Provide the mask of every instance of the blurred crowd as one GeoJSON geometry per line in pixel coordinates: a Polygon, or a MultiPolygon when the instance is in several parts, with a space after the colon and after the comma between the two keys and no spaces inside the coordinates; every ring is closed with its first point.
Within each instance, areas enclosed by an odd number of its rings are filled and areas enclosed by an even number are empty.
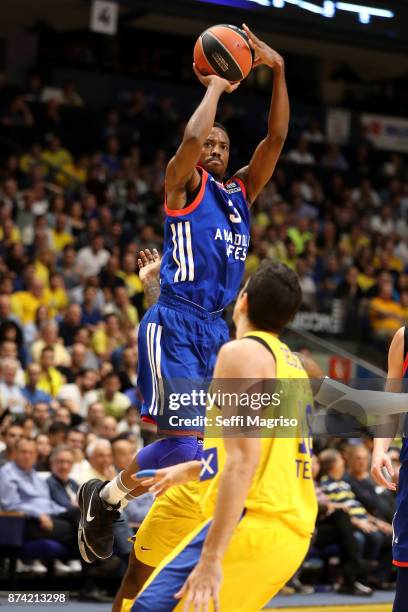
{"type": "MultiPolygon", "coordinates": [[[[313,558],[326,562],[320,568],[320,577],[338,585],[338,592],[362,596],[370,595],[374,589],[384,590],[393,589],[395,585],[396,572],[391,563],[392,555],[392,520],[395,512],[396,494],[377,485],[372,479],[370,473],[370,459],[373,442],[370,438],[347,440],[330,439],[320,452],[312,457],[312,475],[315,481],[318,504],[318,517],[311,547],[305,564],[305,570],[312,565],[313,558]]],[[[399,458],[399,449],[393,447],[388,451],[397,479],[400,465],[399,458]]],[[[301,590],[305,587],[295,579],[295,587],[301,590]]],[[[319,440],[316,451],[323,446],[319,440]]]]}
{"type": "MultiPolygon", "coordinates": [[[[140,248],[162,248],[163,186],[167,160],[179,141],[186,117],[177,111],[176,100],[148,98],[144,92],[136,91],[127,105],[108,108],[100,127],[99,138],[80,151],[69,148],[60,134],[64,108],[82,109],[83,101],[72,82],[53,94],[33,77],[26,92],[17,92],[1,81],[5,101],[0,109],[0,126],[26,128],[41,127],[42,139],[34,129],[32,142],[12,148],[0,163],[0,509],[23,512],[28,516],[26,538],[39,539],[46,534],[74,548],[77,514],[75,495],[79,485],[90,478],[112,479],[142,445],[154,440],[155,432],[138,418],[141,399],[137,384],[137,325],[146,308],[137,262],[140,248]]],[[[302,131],[291,136],[272,180],[254,204],[251,243],[246,272],[248,276],[265,256],[284,262],[298,272],[303,292],[303,310],[331,314],[335,302],[342,304],[343,336],[372,343],[384,351],[393,333],[408,319],[408,163],[402,155],[379,155],[363,137],[359,148],[350,151],[327,143],[320,124],[309,118],[302,131]]],[[[391,518],[394,498],[376,489],[368,474],[369,448],[356,445],[341,449],[325,448],[314,461],[320,509],[313,549],[322,550],[333,544],[340,562],[343,591],[365,594],[370,585],[361,585],[358,578],[372,570],[373,586],[383,588],[390,583],[391,518]]],[[[129,550],[128,537],[146,513],[152,501],[149,495],[130,503],[117,527],[117,558],[124,560],[129,550]]],[[[233,160],[251,154],[234,142],[240,120],[231,105],[224,105],[219,117],[231,135],[233,160]]],[[[78,564],[59,564],[59,572],[78,571],[78,564]]],[[[65,134],[80,129],[73,123],[63,125],[65,134]]],[[[42,572],[41,562],[34,562],[29,571],[42,572]]]]}

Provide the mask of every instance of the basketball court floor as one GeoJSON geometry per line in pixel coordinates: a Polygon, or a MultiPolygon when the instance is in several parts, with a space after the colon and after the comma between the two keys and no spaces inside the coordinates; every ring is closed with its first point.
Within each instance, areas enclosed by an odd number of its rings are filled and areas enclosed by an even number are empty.
{"type": "MultiPolygon", "coordinates": [[[[317,593],[305,596],[295,595],[288,597],[277,597],[268,605],[266,609],[276,612],[280,611],[285,612],[391,612],[394,592],[376,592],[373,597],[363,598],[340,595],[330,593],[317,593]]],[[[62,607],[54,605],[45,606],[37,605],[33,606],[37,611],[46,612],[110,612],[111,604],[89,603],[71,601],[62,607]]],[[[8,605],[5,599],[0,598],[0,608],[6,612],[26,610],[28,606],[8,605]]],[[[235,612],[231,610],[224,610],[221,612],[235,612]]]]}

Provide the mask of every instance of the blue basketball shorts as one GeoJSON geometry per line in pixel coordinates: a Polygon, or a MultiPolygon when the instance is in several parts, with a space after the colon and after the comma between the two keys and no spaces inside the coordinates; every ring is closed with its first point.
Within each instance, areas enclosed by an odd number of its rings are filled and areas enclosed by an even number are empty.
{"type": "Polygon", "coordinates": [[[148,445],[139,451],[136,458],[140,470],[151,469],[158,469],[194,460],[198,461],[202,459],[203,444],[203,440],[194,436],[171,436],[152,443],[148,445]]]}
{"type": "Polygon", "coordinates": [[[138,368],[138,383],[143,399],[141,414],[146,420],[150,419],[157,423],[159,431],[164,434],[177,435],[177,428],[193,435],[202,435],[204,426],[197,425],[197,418],[192,425],[178,425],[178,421],[183,421],[183,415],[193,418],[205,415],[205,403],[195,403],[194,398],[189,404],[189,398],[193,390],[202,389],[206,391],[211,380],[218,352],[222,345],[229,340],[228,328],[220,312],[210,313],[196,305],[180,298],[167,295],[161,295],[158,302],[147,311],[140,324],[138,338],[139,363],[138,368]],[[184,393],[183,402],[178,401],[184,393]]]}

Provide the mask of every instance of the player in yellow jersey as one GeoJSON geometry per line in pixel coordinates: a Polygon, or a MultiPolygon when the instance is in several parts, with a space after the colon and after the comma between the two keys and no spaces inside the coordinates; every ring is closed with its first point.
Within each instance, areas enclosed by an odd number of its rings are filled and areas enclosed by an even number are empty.
{"type": "MultiPolygon", "coordinates": [[[[224,380],[231,388],[231,379],[236,379],[235,386],[240,392],[252,386],[255,381],[276,380],[275,390],[281,403],[257,412],[262,424],[256,426],[246,420],[242,428],[230,429],[226,419],[241,416],[239,403],[212,413],[212,422],[222,416],[224,437],[207,437],[207,427],[203,462],[190,462],[159,470],[153,478],[144,482],[158,495],[179,497],[184,494],[188,497],[189,487],[195,486],[200,496],[196,519],[199,523],[157,567],[134,601],[123,601],[122,610],[152,610],[164,612],[193,605],[195,610],[207,610],[212,599],[214,610],[252,612],[262,608],[294,574],[306,555],[314,527],[317,507],[311,472],[311,444],[307,432],[307,418],[312,409],[312,395],[307,375],[298,358],[278,339],[278,334],[297,311],[301,298],[301,291],[296,275],[286,266],[265,261],[251,278],[237,300],[234,312],[234,320],[237,326],[237,340],[226,344],[219,352],[214,377],[218,385],[224,380]],[[275,418],[275,427],[271,432],[266,423],[275,418]],[[197,480],[197,485],[185,484],[191,480],[197,480]]],[[[156,524],[156,530],[166,531],[165,516],[156,524]]],[[[154,537],[144,548],[155,549],[154,537]]]]}

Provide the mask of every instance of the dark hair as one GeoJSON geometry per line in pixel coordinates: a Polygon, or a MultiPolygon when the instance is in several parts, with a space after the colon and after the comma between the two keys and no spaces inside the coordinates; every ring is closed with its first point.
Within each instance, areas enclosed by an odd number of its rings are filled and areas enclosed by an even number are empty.
{"type": "Polygon", "coordinates": [[[132,435],[131,432],[122,432],[110,440],[112,447],[116,442],[123,441],[129,441],[129,437],[132,435]]]}
{"type": "Polygon", "coordinates": [[[245,289],[248,297],[248,316],[251,322],[257,329],[279,333],[296,313],[301,303],[302,293],[296,273],[285,265],[268,259],[264,259],[255,273],[251,276],[245,289]]]}
{"type": "Polygon", "coordinates": [[[113,378],[120,380],[120,378],[117,372],[113,371],[109,372],[103,377],[103,378],[101,382],[102,386],[109,380],[113,378]]]}
{"type": "Polygon", "coordinates": [[[51,451],[49,459],[52,460],[56,457],[62,452],[69,452],[74,458],[74,453],[72,448],[68,445],[64,444],[61,444],[56,447],[51,451]]]}
{"type": "Polygon", "coordinates": [[[72,427],[69,429],[68,436],[71,433],[80,433],[83,437],[87,437],[86,436],[85,432],[80,429],[79,429],[76,427],[72,427]]]}
{"type": "Polygon", "coordinates": [[[47,433],[50,434],[54,434],[63,433],[66,437],[68,433],[70,429],[70,428],[67,424],[59,421],[55,421],[55,422],[51,424],[49,428],[47,433]]]}
{"type": "Polygon", "coordinates": [[[214,122],[213,127],[216,128],[223,130],[227,136],[230,141],[230,137],[228,131],[224,125],[219,122],[214,122]]]}
{"type": "Polygon", "coordinates": [[[31,421],[29,420],[33,421],[33,419],[32,415],[28,415],[22,416],[19,415],[14,419],[13,424],[22,427],[24,426],[26,422],[31,421]]]}
{"type": "Polygon", "coordinates": [[[338,457],[340,454],[338,450],[333,449],[329,448],[321,452],[318,457],[320,465],[319,478],[328,475],[328,474],[336,462],[338,457]]]}
{"type": "Polygon", "coordinates": [[[21,329],[13,320],[5,320],[0,326],[0,344],[4,341],[10,341],[5,337],[8,329],[14,329],[16,333],[16,338],[14,342],[19,348],[23,343],[23,337],[21,329]]]}
{"type": "Polygon", "coordinates": [[[54,354],[55,352],[54,346],[50,345],[46,345],[41,351],[41,355],[43,355],[45,352],[50,351],[54,354]]]}
{"type": "Polygon", "coordinates": [[[137,405],[135,404],[130,404],[127,408],[125,412],[125,414],[128,414],[130,410],[136,410],[139,414],[139,409],[137,405]]]}

